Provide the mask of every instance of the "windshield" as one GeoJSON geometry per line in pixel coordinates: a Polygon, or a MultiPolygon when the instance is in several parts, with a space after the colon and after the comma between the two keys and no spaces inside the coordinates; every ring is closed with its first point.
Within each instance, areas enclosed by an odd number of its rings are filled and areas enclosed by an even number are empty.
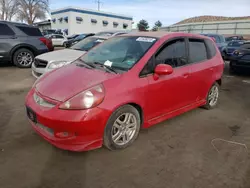
{"type": "Polygon", "coordinates": [[[103,42],[104,40],[105,42],[105,39],[93,37],[88,37],[90,38],[87,38],[79,42],[71,47],[71,49],[86,51],[90,50],[90,49],[99,44],[103,42]]]}
{"type": "Polygon", "coordinates": [[[235,42],[230,42],[229,41],[228,46],[233,47],[231,46],[235,47],[239,47],[243,44],[245,43],[241,41],[233,41],[235,42]]]}
{"type": "Polygon", "coordinates": [[[156,38],[144,37],[135,37],[127,36],[125,37],[118,37],[112,38],[108,40],[102,44],[91,50],[87,54],[82,57],[82,60],[87,63],[93,63],[97,62],[106,65],[115,69],[118,69],[126,71],[130,69],[146,52],[156,41],[157,40],[156,38]]]}
{"type": "Polygon", "coordinates": [[[78,36],[74,39],[76,40],[80,40],[83,39],[86,35],[82,34],[78,36]]]}

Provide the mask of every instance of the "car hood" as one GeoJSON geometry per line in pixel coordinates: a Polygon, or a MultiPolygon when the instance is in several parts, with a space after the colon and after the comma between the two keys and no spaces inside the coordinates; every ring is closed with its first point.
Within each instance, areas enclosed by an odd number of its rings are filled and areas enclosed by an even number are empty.
{"type": "Polygon", "coordinates": [[[85,90],[91,87],[101,83],[105,81],[106,80],[119,76],[118,74],[114,74],[95,69],[89,69],[84,67],[80,67],[75,64],[70,64],[70,65],[60,68],[54,71],[50,75],[50,73],[44,76],[43,77],[35,86],[38,92],[45,96],[58,101],[64,101],[85,90]]]}
{"type": "Polygon", "coordinates": [[[77,59],[82,56],[82,55],[86,53],[86,51],[75,50],[71,49],[62,49],[64,50],[59,50],[51,52],[46,53],[38,56],[35,58],[43,60],[50,62],[61,61],[73,61],[77,59]]]}

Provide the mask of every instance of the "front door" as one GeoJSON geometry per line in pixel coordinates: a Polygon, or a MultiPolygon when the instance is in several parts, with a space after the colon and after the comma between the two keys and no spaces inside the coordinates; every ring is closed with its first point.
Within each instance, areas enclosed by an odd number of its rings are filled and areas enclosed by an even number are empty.
{"type": "Polygon", "coordinates": [[[156,118],[161,116],[165,114],[179,109],[192,103],[191,98],[192,98],[189,93],[190,87],[190,73],[191,71],[187,59],[187,45],[184,38],[179,38],[181,39],[176,39],[165,44],[156,54],[154,59],[155,65],[160,64],[168,64],[172,66],[174,70],[172,74],[163,76],[160,76],[158,80],[154,79],[153,74],[147,77],[149,83],[147,97],[148,95],[147,102],[146,101],[148,111],[147,112],[149,119],[156,118]]]}

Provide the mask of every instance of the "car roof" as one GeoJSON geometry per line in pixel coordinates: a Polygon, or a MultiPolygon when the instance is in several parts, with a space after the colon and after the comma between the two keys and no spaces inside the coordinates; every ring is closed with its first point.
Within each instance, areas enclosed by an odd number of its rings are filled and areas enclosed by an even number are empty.
{"type": "Polygon", "coordinates": [[[202,35],[190,33],[180,32],[171,32],[161,31],[155,32],[151,31],[149,32],[131,32],[126,34],[120,35],[123,36],[132,36],[145,37],[149,37],[160,38],[172,35],[173,37],[177,36],[175,37],[192,37],[203,38],[207,38],[207,37],[202,35]]]}

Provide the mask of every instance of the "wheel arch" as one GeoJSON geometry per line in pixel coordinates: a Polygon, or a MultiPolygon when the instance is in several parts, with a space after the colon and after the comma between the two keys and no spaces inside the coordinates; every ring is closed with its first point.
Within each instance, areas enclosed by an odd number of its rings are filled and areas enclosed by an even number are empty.
{"type": "Polygon", "coordinates": [[[122,106],[129,105],[135,108],[139,113],[141,122],[141,126],[143,125],[144,121],[144,114],[143,110],[142,105],[139,104],[135,102],[130,101],[132,102],[125,102],[121,104],[116,106],[112,111],[112,113],[116,111],[118,109],[122,107],[122,106]]]}
{"type": "Polygon", "coordinates": [[[11,60],[13,61],[13,56],[16,51],[23,48],[30,50],[33,54],[35,57],[37,53],[37,51],[33,46],[24,44],[18,44],[20,45],[16,45],[11,51],[11,58],[12,56],[11,60]]]}

